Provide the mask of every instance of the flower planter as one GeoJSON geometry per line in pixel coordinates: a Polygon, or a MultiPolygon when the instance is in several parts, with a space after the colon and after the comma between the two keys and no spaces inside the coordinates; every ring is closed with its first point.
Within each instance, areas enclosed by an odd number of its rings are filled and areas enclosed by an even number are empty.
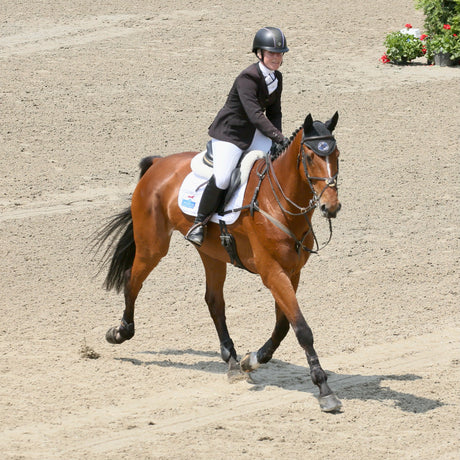
{"type": "Polygon", "coordinates": [[[434,55],[434,61],[435,65],[438,65],[442,67],[447,66],[453,66],[455,65],[455,61],[450,59],[451,55],[448,53],[438,53],[434,55]]]}
{"type": "Polygon", "coordinates": [[[408,65],[409,61],[408,62],[407,58],[401,58],[401,60],[392,60],[391,63],[395,65],[408,65]]]}

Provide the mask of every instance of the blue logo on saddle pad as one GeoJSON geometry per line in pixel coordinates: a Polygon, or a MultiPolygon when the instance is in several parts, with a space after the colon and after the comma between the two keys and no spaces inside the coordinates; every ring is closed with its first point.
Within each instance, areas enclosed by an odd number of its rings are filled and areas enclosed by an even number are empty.
{"type": "Polygon", "coordinates": [[[187,199],[183,199],[181,203],[183,204],[181,205],[187,208],[193,209],[195,206],[196,204],[197,203],[189,198],[187,199]]]}

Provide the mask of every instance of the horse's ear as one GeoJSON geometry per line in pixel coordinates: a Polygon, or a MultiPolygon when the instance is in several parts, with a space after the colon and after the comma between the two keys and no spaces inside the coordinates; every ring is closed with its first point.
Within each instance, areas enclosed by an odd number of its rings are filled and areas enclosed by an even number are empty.
{"type": "Polygon", "coordinates": [[[312,126],[313,124],[313,120],[311,114],[308,114],[306,118],[305,119],[303,127],[304,131],[305,132],[309,130],[312,126]]]}
{"type": "Polygon", "coordinates": [[[332,118],[329,120],[325,122],[325,125],[328,130],[332,133],[336,126],[338,121],[339,116],[338,111],[336,111],[332,118]]]}

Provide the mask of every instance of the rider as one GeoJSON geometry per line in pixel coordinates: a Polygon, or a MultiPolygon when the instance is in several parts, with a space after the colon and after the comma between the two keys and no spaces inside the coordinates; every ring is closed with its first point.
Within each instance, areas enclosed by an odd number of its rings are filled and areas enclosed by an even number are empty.
{"type": "Polygon", "coordinates": [[[195,223],[184,238],[200,247],[204,237],[204,227],[209,217],[216,211],[222,200],[229,185],[231,175],[244,151],[256,150],[269,151],[273,142],[282,143],[286,141],[281,131],[282,114],[281,109],[282,75],[278,69],[282,65],[284,53],[289,51],[284,34],[279,28],[265,27],[255,33],[252,50],[260,61],[251,65],[241,72],[235,80],[224,106],[219,112],[207,131],[211,137],[213,156],[213,175],[203,192],[195,223]]]}

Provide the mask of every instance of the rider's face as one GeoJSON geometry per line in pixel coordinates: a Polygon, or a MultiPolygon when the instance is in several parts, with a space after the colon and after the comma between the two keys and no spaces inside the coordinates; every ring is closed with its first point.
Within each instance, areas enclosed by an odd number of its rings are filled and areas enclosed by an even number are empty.
{"type": "Polygon", "coordinates": [[[262,63],[269,69],[273,71],[278,70],[281,65],[283,61],[283,57],[284,53],[278,53],[264,50],[263,52],[263,56],[262,63]]]}

